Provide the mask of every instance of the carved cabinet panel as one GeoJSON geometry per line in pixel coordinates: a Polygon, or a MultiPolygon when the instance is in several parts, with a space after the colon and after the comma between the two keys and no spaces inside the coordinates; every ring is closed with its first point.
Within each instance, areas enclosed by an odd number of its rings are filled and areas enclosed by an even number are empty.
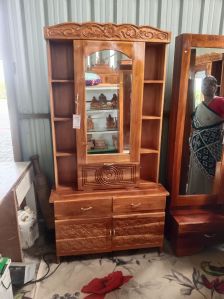
{"type": "Polygon", "coordinates": [[[131,246],[132,248],[151,247],[162,247],[165,213],[145,213],[143,214],[139,214],[116,216],[113,217],[113,249],[129,248],[131,246]]]}
{"type": "Polygon", "coordinates": [[[108,164],[104,165],[86,165],[82,166],[82,184],[83,188],[99,189],[108,187],[111,188],[118,188],[124,186],[128,186],[135,185],[136,183],[138,170],[138,166],[134,164],[108,164]]]}
{"type": "Polygon", "coordinates": [[[60,256],[74,254],[85,253],[89,252],[106,251],[111,251],[111,232],[112,222],[111,218],[103,218],[101,219],[84,219],[76,220],[78,219],[66,220],[59,220],[55,222],[56,232],[56,241],[57,251],[60,256]]]}

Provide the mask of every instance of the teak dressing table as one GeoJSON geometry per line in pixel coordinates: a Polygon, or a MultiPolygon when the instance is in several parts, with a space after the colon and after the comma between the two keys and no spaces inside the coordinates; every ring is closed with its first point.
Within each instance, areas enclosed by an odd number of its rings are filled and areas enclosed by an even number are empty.
{"type": "Polygon", "coordinates": [[[162,247],[164,234],[165,204],[168,193],[158,181],[163,110],[163,102],[165,82],[167,45],[170,41],[170,33],[147,26],[137,26],[129,24],[66,23],[45,27],[44,32],[47,41],[49,74],[51,117],[55,179],[55,188],[51,194],[50,201],[54,204],[57,256],[74,255],[137,248],[162,247]]]}

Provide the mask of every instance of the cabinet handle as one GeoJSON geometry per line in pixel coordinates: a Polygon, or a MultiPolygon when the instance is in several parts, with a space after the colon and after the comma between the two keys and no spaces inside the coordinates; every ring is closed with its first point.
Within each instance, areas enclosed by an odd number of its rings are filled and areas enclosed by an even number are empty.
{"type": "Polygon", "coordinates": [[[113,234],[115,237],[116,232],[114,228],[113,230],[113,234]]]}
{"type": "Polygon", "coordinates": [[[104,166],[113,166],[115,164],[113,163],[103,163],[104,166]]]}
{"type": "Polygon", "coordinates": [[[109,232],[109,236],[112,236],[112,230],[110,228],[109,232]]]}
{"type": "Polygon", "coordinates": [[[82,212],[83,211],[87,211],[93,209],[93,207],[89,206],[91,207],[87,207],[85,208],[81,207],[82,212]]]}
{"type": "Polygon", "coordinates": [[[140,206],[142,204],[140,203],[132,203],[130,204],[131,206],[132,207],[134,208],[140,206]]]}
{"type": "Polygon", "coordinates": [[[204,234],[204,237],[208,239],[211,238],[213,238],[217,235],[215,234],[204,234]]]}

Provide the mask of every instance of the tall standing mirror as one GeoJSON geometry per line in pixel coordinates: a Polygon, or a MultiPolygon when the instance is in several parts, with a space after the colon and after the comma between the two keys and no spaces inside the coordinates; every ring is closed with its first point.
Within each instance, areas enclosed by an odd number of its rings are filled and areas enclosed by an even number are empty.
{"type": "Polygon", "coordinates": [[[170,203],[168,216],[167,233],[171,241],[171,245],[176,255],[181,256],[194,254],[209,245],[224,241],[223,229],[224,225],[224,215],[223,211],[224,195],[223,123],[224,117],[224,36],[195,34],[180,34],[176,39],[176,44],[174,62],[173,85],[171,106],[168,165],[168,189],[170,193],[170,203]]]}
{"type": "Polygon", "coordinates": [[[224,49],[212,48],[192,48],[190,54],[191,56],[188,80],[187,101],[184,129],[183,145],[181,166],[180,185],[180,194],[186,194],[190,195],[197,194],[214,194],[217,192],[216,187],[216,182],[219,171],[222,153],[224,109],[224,78],[223,60],[224,58],[224,49]]]}
{"type": "Polygon", "coordinates": [[[182,34],[176,38],[175,63],[173,81],[173,90],[171,111],[170,132],[170,140],[174,140],[174,143],[170,144],[168,162],[169,166],[168,173],[169,187],[172,199],[171,206],[187,206],[192,203],[194,206],[206,204],[213,204],[217,202],[221,189],[220,185],[222,165],[223,141],[224,101],[224,38],[221,36],[216,36],[189,34],[182,34]]]}

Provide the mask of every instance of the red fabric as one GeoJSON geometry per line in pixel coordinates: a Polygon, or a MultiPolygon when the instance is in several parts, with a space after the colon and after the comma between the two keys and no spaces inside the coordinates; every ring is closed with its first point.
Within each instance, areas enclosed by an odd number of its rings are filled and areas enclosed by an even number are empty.
{"type": "Polygon", "coordinates": [[[123,276],[123,273],[120,271],[116,271],[103,278],[95,278],[80,290],[84,293],[88,293],[91,294],[84,298],[87,299],[103,299],[105,294],[109,293],[113,290],[118,288],[128,281],[133,277],[131,276],[123,276]]]}
{"type": "Polygon", "coordinates": [[[208,107],[217,113],[220,117],[224,118],[224,97],[214,97],[214,99],[209,103],[208,107]]]}

